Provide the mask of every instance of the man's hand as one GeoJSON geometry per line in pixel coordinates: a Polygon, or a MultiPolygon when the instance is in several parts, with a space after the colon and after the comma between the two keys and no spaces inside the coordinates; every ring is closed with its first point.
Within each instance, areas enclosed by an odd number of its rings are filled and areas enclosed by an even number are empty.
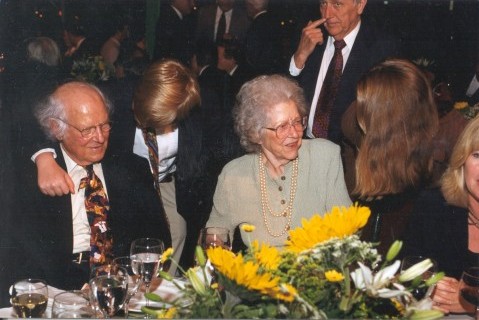
{"type": "Polygon", "coordinates": [[[237,62],[236,61],[233,57],[230,58],[226,57],[225,52],[225,47],[221,46],[217,46],[218,59],[217,68],[226,72],[229,73],[237,66],[237,62]]]}
{"type": "Polygon", "coordinates": [[[323,34],[319,26],[326,22],[328,20],[325,18],[314,21],[309,21],[306,27],[303,28],[299,45],[294,55],[294,62],[297,68],[301,69],[304,67],[305,63],[309,56],[313,51],[318,44],[322,44],[324,40],[323,34]]]}
{"type": "Polygon", "coordinates": [[[53,196],[61,196],[70,193],[75,194],[74,184],[70,176],[58,165],[50,152],[44,152],[36,157],[35,162],[37,166],[38,178],[38,185],[42,193],[46,195],[53,196]]]}

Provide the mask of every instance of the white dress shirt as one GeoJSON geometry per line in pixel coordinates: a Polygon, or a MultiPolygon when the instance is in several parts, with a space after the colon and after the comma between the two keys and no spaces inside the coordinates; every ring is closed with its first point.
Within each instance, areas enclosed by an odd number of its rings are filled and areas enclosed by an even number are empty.
{"type": "MultiPolygon", "coordinates": [[[[317,104],[323,83],[330,63],[333,57],[335,49],[334,44],[334,37],[329,36],[327,40],[326,47],[322,59],[314,94],[312,101],[308,120],[308,124],[306,132],[306,135],[311,138],[315,138],[312,132],[312,127],[317,104]]],[[[343,60],[343,71],[346,64],[358,33],[360,28],[361,22],[359,22],[357,26],[344,38],[346,45],[342,50],[343,60]]],[[[294,55],[291,59],[289,71],[292,76],[297,76],[301,73],[302,69],[297,68],[294,62],[294,55]]]]}
{"type": "Polygon", "coordinates": [[[475,93],[479,88],[479,82],[475,74],[472,79],[466,92],[466,96],[470,97],[475,94],[475,93]]]}
{"type": "MultiPolygon", "coordinates": [[[[178,148],[178,127],[173,132],[157,135],[158,153],[159,164],[158,167],[159,177],[159,181],[162,181],[166,175],[175,172],[176,168],[175,161],[178,148]]],[[[151,164],[148,151],[148,148],[145,142],[142,130],[138,128],[136,128],[134,144],[133,148],[133,152],[141,157],[147,159],[150,164],[150,170],[151,168],[151,164]]]]}
{"type": "MultiPolygon", "coordinates": [[[[213,39],[216,39],[217,31],[220,19],[223,12],[218,6],[216,11],[215,24],[214,31],[214,35],[213,39]]],[[[226,24],[225,33],[229,33],[230,28],[231,20],[233,9],[231,9],[223,13],[225,13],[225,18],[226,24]]]]}
{"type": "MultiPolygon", "coordinates": [[[[74,162],[62,148],[62,152],[65,160],[67,172],[74,182],[75,194],[71,194],[73,231],[73,253],[77,253],[90,250],[90,228],[85,207],[85,188],[78,190],[81,179],[87,176],[87,172],[85,168],[74,162]]],[[[97,163],[93,165],[93,169],[97,177],[102,181],[105,192],[108,196],[107,188],[104,177],[101,164],[97,163]]]]}

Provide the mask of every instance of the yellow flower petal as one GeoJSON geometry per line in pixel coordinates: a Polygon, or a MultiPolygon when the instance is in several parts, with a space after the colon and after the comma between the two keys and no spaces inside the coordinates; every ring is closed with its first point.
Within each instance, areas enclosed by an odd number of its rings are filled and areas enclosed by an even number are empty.
{"type": "Polygon", "coordinates": [[[253,232],[255,230],[255,226],[250,224],[242,224],[241,227],[243,231],[248,232],[253,232]]]}
{"type": "Polygon", "coordinates": [[[174,249],[172,248],[168,248],[162,255],[160,261],[162,262],[160,263],[165,263],[169,258],[170,260],[170,258],[174,252],[174,249]]]}
{"type": "Polygon", "coordinates": [[[335,270],[328,270],[330,271],[326,271],[325,274],[326,279],[330,282],[339,282],[343,280],[344,280],[344,276],[342,273],[338,272],[335,270]]]}

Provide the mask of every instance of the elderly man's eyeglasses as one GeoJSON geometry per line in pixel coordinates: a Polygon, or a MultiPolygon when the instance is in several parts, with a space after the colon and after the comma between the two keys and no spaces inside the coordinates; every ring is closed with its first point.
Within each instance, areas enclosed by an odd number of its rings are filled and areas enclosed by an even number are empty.
{"type": "Polygon", "coordinates": [[[89,127],[82,129],[80,129],[65,121],[61,119],[57,118],[56,119],[75,129],[80,132],[81,136],[85,138],[90,138],[95,134],[97,126],[103,132],[108,132],[110,131],[112,127],[112,123],[109,121],[104,122],[94,126],[89,127]]]}
{"type": "Polygon", "coordinates": [[[293,127],[295,131],[299,133],[303,131],[306,127],[307,119],[307,117],[301,117],[303,118],[291,120],[287,122],[281,124],[274,128],[263,127],[263,128],[268,130],[275,131],[276,135],[278,139],[283,139],[287,137],[289,133],[291,127],[293,127]]]}

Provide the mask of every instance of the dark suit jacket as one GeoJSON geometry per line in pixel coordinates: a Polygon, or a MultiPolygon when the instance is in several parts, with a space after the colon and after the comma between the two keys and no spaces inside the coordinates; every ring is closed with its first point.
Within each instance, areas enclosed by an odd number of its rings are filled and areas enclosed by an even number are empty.
{"type": "Polygon", "coordinates": [[[437,261],[439,271],[444,271],[447,275],[459,279],[464,269],[470,266],[477,266],[479,262],[479,255],[471,253],[468,249],[468,213],[467,209],[452,206],[447,204],[439,189],[428,189],[423,191],[417,201],[409,220],[409,224],[404,237],[404,243],[401,255],[422,255],[433,259],[437,261]]]}
{"type": "MultiPolygon", "coordinates": [[[[399,54],[398,44],[392,39],[382,34],[377,30],[368,25],[363,21],[343,71],[335,102],[330,115],[330,120],[328,134],[328,139],[338,144],[341,139],[341,117],[344,112],[355,99],[356,95],[356,85],[360,78],[364,74],[374,65],[388,58],[399,54]]],[[[307,101],[311,104],[314,94],[322,59],[326,45],[326,40],[321,46],[317,46],[306,62],[305,66],[299,77],[299,83],[304,90],[307,101]]],[[[327,39],[327,34],[324,38],[327,39]]]]}
{"type": "Polygon", "coordinates": [[[159,60],[165,58],[170,58],[178,60],[186,66],[190,65],[194,47],[193,38],[193,25],[189,16],[185,16],[181,19],[170,5],[162,5],[160,9],[160,15],[156,27],[156,35],[154,55],[154,60],[159,60]]]}
{"type": "MultiPolygon", "coordinates": [[[[217,5],[214,4],[203,7],[199,10],[198,21],[196,31],[196,42],[201,41],[206,41],[209,43],[215,43],[214,35],[217,5]]],[[[229,31],[228,33],[237,38],[241,43],[243,42],[250,23],[248,19],[246,11],[241,2],[237,2],[233,8],[229,31]]]]}
{"type": "Polygon", "coordinates": [[[66,73],[70,73],[71,70],[74,62],[77,61],[84,59],[90,56],[95,56],[100,55],[100,48],[99,48],[94,44],[92,40],[85,38],[85,39],[81,44],[79,48],[70,56],[68,57],[64,57],[63,64],[66,73]]]}
{"type": "Polygon", "coordinates": [[[283,67],[282,56],[281,38],[280,36],[281,32],[280,23],[274,14],[268,11],[261,14],[252,21],[246,35],[245,52],[246,67],[250,70],[249,72],[255,76],[263,74],[284,73],[285,71],[283,67]]]}
{"type": "MultiPolygon", "coordinates": [[[[25,168],[24,175],[19,177],[22,183],[18,185],[16,195],[15,219],[7,222],[11,229],[14,242],[11,270],[15,278],[30,277],[45,279],[48,284],[63,289],[80,289],[83,284],[89,280],[89,276],[72,268],[73,233],[72,222],[71,196],[51,197],[41,194],[36,184],[35,165],[25,168]]],[[[115,155],[107,154],[102,161],[102,165],[110,206],[108,222],[114,240],[113,251],[115,256],[129,255],[130,243],[137,238],[152,237],[163,239],[166,247],[171,247],[171,238],[165,215],[158,196],[153,186],[153,182],[148,163],[143,159],[133,154],[115,155]]],[[[59,145],[56,143],[57,161],[65,169],[65,163],[59,145]]],[[[11,283],[15,280],[12,276],[11,283]]]]}

